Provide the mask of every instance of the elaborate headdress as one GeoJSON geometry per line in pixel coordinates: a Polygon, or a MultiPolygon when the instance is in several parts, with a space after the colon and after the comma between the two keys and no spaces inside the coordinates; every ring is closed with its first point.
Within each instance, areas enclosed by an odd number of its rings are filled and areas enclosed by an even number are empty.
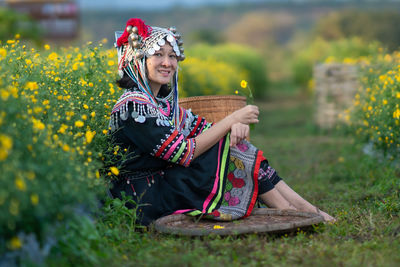
{"type": "MultiPolygon", "coordinates": [[[[119,60],[118,70],[121,77],[125,74],[129,76],[137,85],[139,90],[146,94],[155,105],[157,105],[157,103],[149,85],[146,72],[146,58],[153,55],[157,51],[167,42],[171,45],[179,61],[185,60],[183,42],[181,39],[181,35],[177,32],[175,27],[166,28],[152,27],[145,24],[143,20],[136,18],[132,18],[127,21],[124,32],[115,32],[116,42],[115,46],[116,46],[118,53],[118,62],[119,60]]],[[[171,89],[174,95],[175,111],[175,116],[178,116],[178,71],[177,69],[171,81],[171,89]]]]}

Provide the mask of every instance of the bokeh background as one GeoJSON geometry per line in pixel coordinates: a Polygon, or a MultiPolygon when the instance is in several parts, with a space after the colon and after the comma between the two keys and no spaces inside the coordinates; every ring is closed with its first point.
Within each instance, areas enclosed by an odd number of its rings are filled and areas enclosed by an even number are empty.
{"type": "Polygon", "coordinates": [[[252,265],[357,266],[361,265],[400,266],[400,229],[400,53],[400,0],[288,0],[284,1],[264,0],[95,0],[0,0],[0,266],[69,266],[73,265],[94,266],[142,266],[252,265]],[[108,142],[108,120],[111,109],[122,92],[115,82],[118,78],[114,32],[122,30],[130,17],[141,17],[147,24],[164,27],[175,26],[183,36],[186,59],[180,64],[180,97],[203,95],[242,95],[260,107],[260,123],[252,128],[250,140],[264,152],[270,162],[297,192],[339,219],[335,225],[320,225],[313,228],[313,232],[296,231],[287,235],[195,239],[161,235],[151,229],[144,229],[136,224],[136,214],[124,206],[130,199],[112,200],[107,197],[107,186],[120,175],[119,166],[112,165],[116,158],[125,156],[124,151],[108,142]]]}

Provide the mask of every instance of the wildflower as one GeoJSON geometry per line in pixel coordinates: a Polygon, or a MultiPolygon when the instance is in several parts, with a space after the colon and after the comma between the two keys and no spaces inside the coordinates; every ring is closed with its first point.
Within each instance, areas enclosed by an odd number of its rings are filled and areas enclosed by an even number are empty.
{"type": "Polygon", "coordinates": [[[393,117],[393,118],[398,119],[400,118],[400,110],[398,107],[395,112],[394,110],[393,117]]]}
{"type": "Polygon", "coordinates": [[[396,94],[396,98],[400,98],[400,92],[397,92],[396,94]]]}
{"type": "Polygon", "coordinates": [[[7,40],[7,44],[14,44],[15,42],[15,40],[7,40]]]}
{"type": "Polygon", "coordinates": [[[235,94],[238,94],[239,93],[238,90],[235,90],[235,94]]]}
{"type": "Polygon", "coordinates": [[[42,130],[46,127],[45,126],[41,121],[34,118],[32,118],[33,128],[35,130],[42,130]]]}
{"type": "Polygon", "coordinates": [[[15,180],[15,184],[18,190],[22,191],[26,191],[26,185],[25,181],[21,178],[17,177],[15,180]]]}
{"type": "Polygon", "coordinates": [[[58,132],[62,134],[66,133],[65,132],[68,128],[68,126],[64,124],[62,124],[59,129],[58,132]]]}
{"type": "Polygon", "coordinates": [[[37,90],[39,88],[37,82],[27,82],[27,85],[26,83],[25,88],[31,90],[29,91],[37,90]]]}
{"type": "Polygon", "coordinates": [[[110,169],[111,173],[117,176],[119,175],[119,171],[117,167],[110,167],[110,169]]]}
{"type": "Polygon", "coordinates": [[[84,120],[87,120],[87,115],[85,114],[80,117],[84,120]]]}
{"type": "Polygon", "coordinates": [[[69,148],[68,144],[64,144],[62,147],[62,149],[66,152],[68,152],[70,150],[70,146],[69,148]]]}
{"type": "Polygon", "coordinates": [[[219,225],[214,225],[213,229],[223,229],[226,227],[219,225]]]}
{"type": "Polygon", "coordinates": [[[87,131],[86,131],[85,135],[86,141],[88,144],[92,142],[94,135],[95,137],[96,132],[94,130],[93,132],[89,130],[87,131]]]}
{"type": "Polygon", "coordinates": [[[93,113],[92,111],[90,115],[93,119],[94,118],[96,114],[93,110],[93,113]]]}
{"type": "Polygon", "coordinates": [[[35,206],[39,203],[39,196],[36,194],[31,194],[30,199],[32,204],[35,206]]]}
{"type": "Polygon", "coordinates": [[[88,109],[89,108],[87,104],[84,104],[83,107],[84,109],[88,109]]]}
{"type": "Polygon", "coordinates": [[[83,122],[79,120],[75,122],[75,127],[78,127],[79,128],[84,126],[84,122],[83,122]]]}
{"type": "Polygon", "coordinates": [[[243,80],[242,80],[240,85],[241,85],[242,88],[246,88],[247,86],[247,81],[243,80]]]}
{"type": "Polygon", "coordinates": [[[54,61],[58,58],[58,54],[54,52],[52,53],[48,56],[48,59],[52,60],[50,61],[54,61]]]}
{"type": "Polygon", "coordinates": [[[9,242],[9,246],[11,250],[17,250],[21,248],[22,246],[22,242],[19,238],[15,236],[15,237],[12,238],[9,242]]]}
{"type": "Polygon", "coordinates": [[[7,50],[3,48],[0,48],[0,55],[3,59],[4,58],[7,56],[7,50]]]}
{"type": "Polygon", "coordinates": [[[9,98],[10,94],[7,90],[1,89],[0,90],[0,97],[5,101],[9,98]]]}
{"type": "Polygon", "coordinates": [[[25,62],[28,66],[29,65],[33,63],[32,62],[30,59],[26,59],[25,62]]]}
{"type": "Polygon", "coordinates": [[[100,174],[98,170],[97,170],[95,175],[98,180],[100,178],[100,174]]]}
{"type": "Polygon", "coordinates": [[[13,145],[13,140],[9,137],[6,135],[0,134],[0,161],[1,161],[5,160],[8,156],[10,152],[13,145]]]}
{"type": "Polygon", "coordinates": [[[50,45],[46,44],[44,46],[45,50],[50,50],[50,45]]]}
{"type": "Polygon", "coordinates": [[[114,65],[114,61],[113,60],[109,60],[108,63],[109,66],[113,66],[114,65]]]}

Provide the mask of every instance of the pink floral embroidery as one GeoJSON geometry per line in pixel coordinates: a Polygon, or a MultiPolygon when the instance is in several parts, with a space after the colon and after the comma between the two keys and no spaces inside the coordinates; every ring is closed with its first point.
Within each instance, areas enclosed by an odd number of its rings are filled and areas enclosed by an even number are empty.
{"type": "Polygon", "coordinates": [[[224,199],[227,201],[229,201],[230,197],[231,197],[230,192],[226,192],[224,196],[224,199]]]}
{"type": "Polygon", "coordinates": [[[224,196],[225,200],[227,201],[229,206],[235,206],[239,204],[240,203],[240,199],[237,197],[232,197],[230,193],[231,192],[226,192],[224,196]]]}
{"type": "Polygon", "coordinates": [[[231,197],[229,200],[229,206],[235,206],[239,204],[240,202],[239,198],[237,197],[231,197]]]}
{"type": "Polygon", "coordinates": [[[248,148],[247,144],[243,143],[239,143],[241,144],[237,144],[236,146],[240,151],[244,152],[248,150],[248,148]]]}

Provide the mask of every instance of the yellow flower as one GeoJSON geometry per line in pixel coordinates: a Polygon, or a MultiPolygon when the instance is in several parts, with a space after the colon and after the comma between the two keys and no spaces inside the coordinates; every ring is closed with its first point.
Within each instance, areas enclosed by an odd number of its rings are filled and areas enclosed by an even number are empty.
{"type": "Polygon", "coordinates": [[[58,54],[54,52],[52,53],[47,57],[51,60],[54,61],[58,58],[58,54]]]}
{"type": "Polygon", "coordinates": [[[46,127],[45,126],[41,121],[34,118],[32,118],[33,128],[35,130],[42,130],[46,127]]]}
{"type": "Polygon", "coordinates": [[[400,98],[400,92],[397,92],[396,94],[396,98],[400,98]]]}
{"type": "Polygon", "coordinates": [[[75,127],[78,127],[79,128],[84,126],[84,122],[83,122],[79,120],[75,122],[75,127]]]}
{"type": "Polygon", "coordinates": [[[29,65],[33,63],[32,62],[30,59],[26,59],[25,62],[28,66],[29,65]]]}
{"type": "Polygon", "coordinates": [[[7,56],[7,50],[3,48],[0,48],[0,55],[3,59],[4,58],[7,56]]]}
{"type": "Polygon", "coordinates": [[[96,132],[94,130],[93,132],[89,130],[87,132],[86,130],[85,138],[86,136],[86,141],[88,144],[92,142],[94,135],[95,137],[96,132]]]}
{"type": "Polygon", "coordinates": [[[92,114],[90,114],[92,118],[94,118],[96,114],[94,111],[92,112],[90,113],[92,114]]]}
{"type": "Polygon", "coordinates": [[[7,40],[7,44],[14,44],[15,42],[15,40],[7,40]]]}
{"type": "Polygon", "coordinates": [[[100,178],[100,174],[98,170],[97,170],[95,175],[98,180],[100,178]]]}
{"type": "Polygon", "coordinates": [[[37,82],[27,82],[26,86],[24,87],[27,89],[32,90],[30,91],[37,90],[39,88],[37,82]]]}
{"type": "Polygon", "coordinates": [[[247,81],[243,80],[242,80],[240,85],[241,85],[242,88],[246,88],[247,86],[247,81]]]}
{"type": "Polygon", "coordinates": [[[113,60],[109,60],[108,63],[109,66],[113,66],[115,64],[113,60]]]}
{"type": "Polygon", "coordinates": [[[50,45],[46,44],[44,46],[45,50],[50,50],[50,45]]]}
{"type": "Polygon", "coordinates": [[[393,117],[393,118],[398,119],[400,118],[400,110],[398,107],[395,112],[394,110],[393,117]]]}
{"type": "Polygon", "coordinates": [[[66,144],[64,144],[62,148],[64,151],[68,152],[70,149],[70,147],[66,144]]]}
{"type": "Polygon", "coordinates": [[[235,94],[238,94],[239,93],[238,90],[235,90],[235,94]]]}
{"type": "Polygon", "coordinates": [[[68,130],[68,126],[64,124],[62,124],[58,131],[59,133],[64,134],[66,130],[67,128],[68,130]]]}
{"type": "Polygon", "coordinates": [[[36,194],[31,194],[30,199],[31,199],[31,203],[35,206],[39,203],[39,196],[36,194]]]}
{"type": "Polygon", "coordinates": [[[214,225],[213,229],[223,229],[226,227],[219,225],[214,225]]]}
{"type": "Polygon", "coordinates": [[[18,190],[22,191],[26,191],[26,184],[24,180],[18,177],[18,178],[15,179],[15,184],[18,190]]]}
{"type": "Polygon", "coordinates": [[[84,109],[88,109],[89,108],[87,104],[84,104],[83,107],[84,109]]]}
{"type": "Polygon", "coordinates": [[[84,120],[87,120],[87,115],[85,114],[80,117],[84,120]]]}
{"type": "Polygon", "coordinates": [[[22,246],[22,241],[17,237],[13,237],[9,242],[9,246],[11,249],[12,250],[17,250],[21,248],[22,246]]]}
{"type": "Polygon", "coordinates": [[[117,176],[119,175],[119,171],[118,168],[114,167],[110,167],[110,169],[111,173],[117,176]]]}
{"type": "Polygon", "coordinates": [[[1,89],[0,90],[0,94],[1,98],[5,101],[9,98],[10,94],[7,90],[1,89]]]}
{"type": "Polygon", "coordinates": [[[9,137],[6,135],[0,134],[0,161],[1,161],[5,160],[8,156],[13,145],[13,140],[9,137]]]}

